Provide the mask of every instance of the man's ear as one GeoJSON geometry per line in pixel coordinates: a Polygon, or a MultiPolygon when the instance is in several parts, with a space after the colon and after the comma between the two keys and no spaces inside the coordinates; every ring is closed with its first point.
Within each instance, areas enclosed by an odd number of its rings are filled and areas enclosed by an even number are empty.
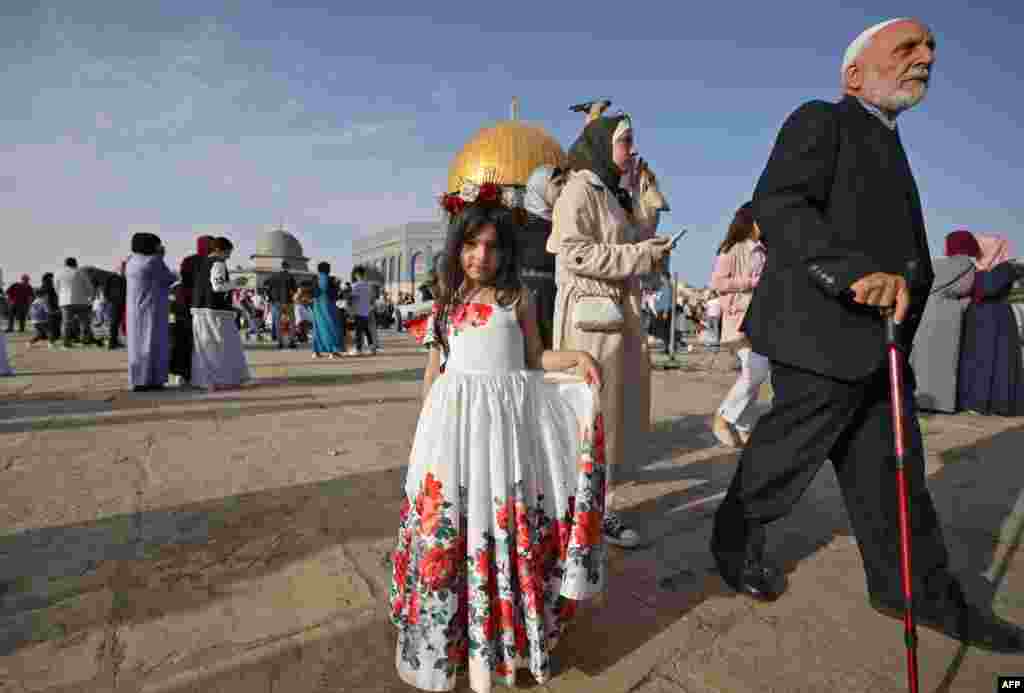
{"type": "Polygon", "coordinates": [[[844,74],[844,87],[855,90],[859,90],[863,85],[863,72],[858,64],[855,62],[847,67],[846,71],[844,74]]]}

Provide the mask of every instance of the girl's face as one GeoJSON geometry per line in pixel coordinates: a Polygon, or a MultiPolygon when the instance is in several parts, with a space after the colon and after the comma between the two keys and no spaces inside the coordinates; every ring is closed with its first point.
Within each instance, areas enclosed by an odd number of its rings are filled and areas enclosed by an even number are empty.
{"type": "Polygon", "coordinates": [[[472,238],[467,238],[463,245],[461,256],[462,269],[467,279],[478,284],[487,284],[493,279],[497,271],[499,257],[497,233],[494,224],[484,224],[472,238]]]}

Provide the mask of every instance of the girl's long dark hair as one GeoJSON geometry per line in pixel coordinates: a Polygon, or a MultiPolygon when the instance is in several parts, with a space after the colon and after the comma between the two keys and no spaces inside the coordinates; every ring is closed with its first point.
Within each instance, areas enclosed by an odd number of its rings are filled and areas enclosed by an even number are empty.
{"type": "Polygon", "coordinates": [[[476,238],[486,225],[491,224],[495,226],[497,239],[497,267],[493,282],[499,307],[506,308],[520,299],[521,287],[516,235],[521,227],[512,211],[496,206],[470,205],[450,221],[444,252],[436,263],[434,338],[441,345],[446,358],[449,352],[447,337],[447,323],[452,310],[464,301],[463,286],[465,280],[461,257],[465,243],[476,238]]]}
{"type": "Polygon", "coordinates": [[[754,219],[751,202],[747,202],[737,210],[727,232],[725,239],[720,246],[718,250],[719,255],[726,253],[735,245],[752,237],[754,233],[754,219]]]}

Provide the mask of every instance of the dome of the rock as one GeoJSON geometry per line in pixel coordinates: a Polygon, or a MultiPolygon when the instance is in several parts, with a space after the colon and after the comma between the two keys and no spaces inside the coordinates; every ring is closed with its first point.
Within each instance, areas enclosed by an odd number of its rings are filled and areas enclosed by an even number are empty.
{"type": "Polygon", "coordinates": [[[276,229],[265,233],[256,246],[255,256],[291,259],[305,259],[301,243],[295,237],[281,229],[276,229]]]}
{"type": "Polygon", "coordinates": [[[492,126],[483,128],[474,135],[456,155],[449,168],[447,184],[447,192],[457,192],[461,187],[463,182],[468,180],[478,184],[489,182],[505,185],[524,186],[530,174],[539,166],[545,164],[564,167],[567,157],[557,140],[541,127],[514,119],[501,121],[492,126]]]}

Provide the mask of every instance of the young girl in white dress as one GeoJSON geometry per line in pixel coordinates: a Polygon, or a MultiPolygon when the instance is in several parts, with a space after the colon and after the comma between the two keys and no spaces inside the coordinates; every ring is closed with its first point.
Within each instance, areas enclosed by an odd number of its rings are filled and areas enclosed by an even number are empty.
{"type": "Polygon", "coordinates": [[[392,620],[398,631],[396,662],[400,678],[423,691],[446,691],[455,688],[457,674],[468,672],[471,689],[488,692],[495,683],[514,686],[518,668],[526,668],[541,684],[550,677],[550,653],[581,600],[596,596],[604,590],[607,556],[602,536],[606,476],[599,405],[600,373],[598,364],[584,351],[544,351],[529,293],[520,287],[515,246],[516,222],[508,209],[480,204],[467,206],[451,222],[434,309],[422,338],[431,347],[424,383],[424,401],[411,453],[390,594],[392,620]],[[571,370],[583,377],[547,376],[542,372],[571,370]]]}

